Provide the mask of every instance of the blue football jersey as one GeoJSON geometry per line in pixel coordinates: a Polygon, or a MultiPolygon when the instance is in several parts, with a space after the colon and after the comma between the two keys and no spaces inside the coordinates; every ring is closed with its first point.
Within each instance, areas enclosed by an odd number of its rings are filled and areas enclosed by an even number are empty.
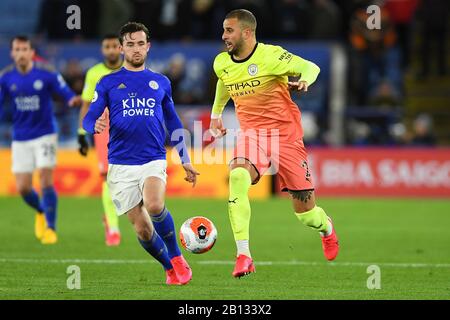
{"type": "Polygon", "coordinates": [[[140,165],[156,160],[166,159],[165,141],[166,135],[165,126],[168,130],[170,136],[175,137],[171,142],[177,149],[183,163],[189,162],[189,157],[186,151],[182,124],[175,110],[171,90],[171,85],[169,79],[163,75],[147,69],[140,71],[130,71],[123,67],[121,69],[101,78],[96,87],[89,110],[83,121],[83,128],[90,133],[95,133],[94,127],[96,121],[102,114],[107,106],[109,110],[109,129],[108,158],[110,164],[135,165],[140,165]],[[178,128],[181,131],[175,132],[178,128]]]}
{"type": "Polygon", "coordinates": [[[0,112],[5,96],[11,97],[13,108],[13,140],[20,141],[24,141],[34,139],[44,135],[56,132],[56,121],[53,113],[52,96],[55,93],[59,95],[67,102],[76,95],[68,86],[61,75],[48,65],[38,62],[34,62],[32,69],[26,74],[20,73],[14,65],[6,67],[0,74],[0,112]]]}

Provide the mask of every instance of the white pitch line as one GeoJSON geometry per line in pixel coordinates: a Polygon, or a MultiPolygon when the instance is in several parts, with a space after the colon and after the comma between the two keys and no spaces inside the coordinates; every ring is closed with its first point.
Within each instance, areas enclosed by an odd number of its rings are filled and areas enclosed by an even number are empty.
{"type": "MultiPolygon", "coordinates": [[[[367,262],[327,262],[299,261],[258,261],[254,264],[261,266],[322,266],[345,267],[366,267],[370,265],[376,265],[385,267],[402,268],[450,268],[450,264],[446,263],[413,263],[367,262]]],[[[0,263],[17,263],[40,264],[66,264],[70,263],[99,264],[141,264],[158,263],[154,260],[150,259],[145,260],[107,259],[36,259],[14,258],[0,258],[0,263]]],[[[195,264],[204,265],[232,265],[236,262],[229,260],[206,260],[194,262],[195,264]]]]}

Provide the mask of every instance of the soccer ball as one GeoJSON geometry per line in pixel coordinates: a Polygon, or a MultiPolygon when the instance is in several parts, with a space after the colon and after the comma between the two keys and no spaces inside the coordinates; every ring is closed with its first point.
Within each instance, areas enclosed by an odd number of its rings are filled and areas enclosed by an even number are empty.
{"type": "Polygon", "coordinates": [[[180,229],[180,237],[181,243],[184,248],[190,252],[198,254],[207,252],[213,247],[216,241],[217,237],[217,230],[213,223],[208,219],[202,216],[198,216],[187,219],[182,225],[180,229]]]}

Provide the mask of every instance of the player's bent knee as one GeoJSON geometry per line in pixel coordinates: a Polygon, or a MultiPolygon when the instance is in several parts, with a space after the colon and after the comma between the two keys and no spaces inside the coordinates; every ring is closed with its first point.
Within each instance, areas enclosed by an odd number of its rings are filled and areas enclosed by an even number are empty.
{"type": "Polygon", "coordinates": [[[160,201],[150,201],[152,202],[144,203],[145,208],[150,215],[155,215],[159,214],[163,211],[164,207],[164,202],[160,201]]]}
{"type": "Polygon", "coordinates": [[[16,186],[17,190],[22,196],[28,194],[32,191],[32,178],[31,174],[18,174],[16,177],[16,186]]]}
{"type": "Polygon", "coordinates": [[[259,180],[259,173],[254,166],[249,160],[242,158],[235,158],[230,164],[230,173],[239,168],[242,168],[248,171],[250,175],[252,182],[259,180]],[[240,163],[243,159],[244,163],[240,163]]]}
{"type": "Polygon", "coordinates": [[[238,184],[247,180],[249,175],[249,173],[247,169],[243,167],[237,167],[233,169],[232,169],[230,173],[229,178],[230,185],[233,185],[238,184]]]}

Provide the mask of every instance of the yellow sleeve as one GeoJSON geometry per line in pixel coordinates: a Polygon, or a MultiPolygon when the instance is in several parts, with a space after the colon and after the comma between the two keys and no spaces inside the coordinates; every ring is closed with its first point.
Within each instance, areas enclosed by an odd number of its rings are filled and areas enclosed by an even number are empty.
{"type": "Polygon", "coordinates": [[[89,69],[86,74],[84,87],[83,88],[82,95],[81,93],[82,100],[90,102],[92,101],[94,95],[96,84],[96,83],[92,69],[89,69]]]}
{"type": "Polygon", "coordinates": [[[215,97],[212,109],[211,116],[213,118],[217,118],[221,116],[224,109],[226,105],[230,98],[228,91],[224,83],[221,79],[223,72],[222,62],[224,54],[222,53],[217,56],[214,61],[213,66],[214,71],[218,79],[216,86],[215,97]]]}
{"type": "Polygon", "coordinates": [[[273,46],[273,49],[270,55],[267,56],[269,60],[269,65],[273,74],[277,75],[286,76],[300,76],[300,81],[306,81],[308,85],[313,84],[317,78],[317,77],[320,72],[320,68],[314,63],[291,53],[279,46],[273,46]]]}
{"type": "Polygon", "coordinates": [[[215,97],[212,109],[211,115],[213,118],[217,118],[221,116],[224,109],[227,103],[230,98],[228,91],[225,86],[222,80],[218,79],[216,86],[215,97]]]}

